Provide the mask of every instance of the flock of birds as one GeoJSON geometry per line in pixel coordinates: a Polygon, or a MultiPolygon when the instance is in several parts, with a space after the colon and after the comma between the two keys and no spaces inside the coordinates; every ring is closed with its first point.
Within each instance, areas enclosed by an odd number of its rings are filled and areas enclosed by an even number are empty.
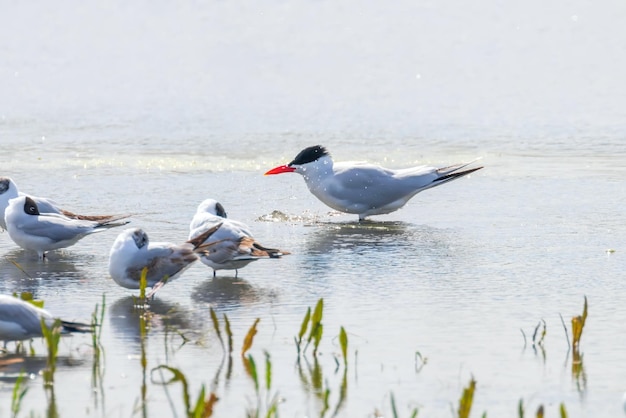
{"type": "MultiPolygon", "coordinates": [[[[191,222],[188,240],[181,244],[166,242],[150,242],[147,233],[140,228],[129,228],[120,233],[113,244],[109,256],[109,274],[118,285],[130,289],[139,289],[142,271],[146,271],[147,286],[152,288],[146,297],[151,297],[166,283],[178,277],[198,259],[213,269],[214,277],[217,270],[237,270],[256,260],[264,258],[280,258],[290,252],[261,245],[252,235],[247,225],[228,218],[224,207],[215,199],[205,199],[199,206],[191,222]]],[[[303,149],[290,163],[268,170],[265,175],[294,172],[302,175],[311,193],[328,206],[338,211],[358,215],[360,222],[370,216],[390,213],[402,207],[419,192],[448,182],[479,170],[482,166],[467,168],[475,161],[441,168],[424,166],[395,170],[365,163],[334,163],[326,147],[318,145],[303,149]]],[[[48,251],[69,247],[88,235],[128,224],[128,215],[80,215],[63,209],[52,200],[28,195],[19,191],[14,181],[7,177],[0,177],[0,225],[17,245],[27,250],[35,251],[42,261],[48,251]]],[[[51,314],[15,297],[0,295],[0,340],[9,341],[29,339],[41,335],[41,319],[49,326],[53,318],[51,314]]],[[[64,331],[85,331],[84,324],[61,322],[64,331]]]]}

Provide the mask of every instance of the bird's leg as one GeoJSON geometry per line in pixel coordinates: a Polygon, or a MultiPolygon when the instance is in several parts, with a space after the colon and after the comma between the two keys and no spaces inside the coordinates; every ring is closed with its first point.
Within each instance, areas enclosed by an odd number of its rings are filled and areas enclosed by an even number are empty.
{"type": "Polygon", "coordinates": [[[238,278],[238,269],[235,269],[235,278],[238,278]]]}
{"type": "Polygon", "coordinates": [[[213,270],[213,278],[217,277],[216,276],[216,270],[213,270]]]}

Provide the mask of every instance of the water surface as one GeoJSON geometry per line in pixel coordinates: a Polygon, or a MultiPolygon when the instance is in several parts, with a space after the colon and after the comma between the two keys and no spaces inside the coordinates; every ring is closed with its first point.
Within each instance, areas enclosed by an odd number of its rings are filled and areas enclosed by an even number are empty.
{"type": "MultiPolygon", "coordinates": [[[[107,273],[108,253],[118,231],[96,234],[42,262],[15,246],[6,233],[0,234],[0,292],[31,291],[52,312],[67,319],[87,321],[104,293],[107,307],[103,329],[103,380],[92,382],[91,338],[82,336],[63,339],[54,400],[61,416],[141,416],[142,349],[148,354],[146,413],[153,416],[184,416],[180,386],[161,387],[150,370],[164,363],[185,372],[194,398],[203,384],[219,396],[214,416],[241,416],[256,405],[255,390],[239,355],[244,336],[257,317],[261,319],[251,352],[263,374],[265,351],[271,356],[273,376],[271,395],[279,393],[281,416],[320,416],[324,391],[329,389],[330,415],[339,403],[338,416],[390,416],[392,394],[401,417],[419,407],[419,416],[448,417],[472,375],[478,382],[472,415],[515,416],[520,398],[531,415],[541,403],[552,416],[562,401],[572,417],[621,416],[626,370],[623,298],[624,244],[625,118],[623,4],[611,1],[601,8],[582,2],[531,3],[504,7],[496,2],[368,5],[346,2],[271,3],[254,7],[237,2],[82,5],[14,4],[0,18],[0,87],[0,167],[23,191],[56,199],[69,209],[87,213],[133,213],[132,226],[143,227],[154,241],[184,242],[195,207],[205,198],[219,199],[232,218],[248,223],[260,242],[293,252],[280,260],[261,260],[240,271],[237,278],[223,271],[216,279],[205,265],[194,265],[180,279],[167,285],[150,306],[148,335],[142,339],[139,312],[133,309],[132,292],[116,286],[107,273]],[[325,144],[337,160],[366,160],[394,167],[455,163],[481,157],[485,170],[417,196],[402,210],[359,224],[354,216],[335,214],[314,198],[298,175],[262,176],[268,168],[290,161],[305,145],[325,144]],[[317,360],[309,350],[298,365],[295,338],[305,311],[324,297],[324,333],[317,360]],[[562,320],[582,313],[584,295],[589,299],[589,318],[583,335],[584,375],[574,376],[562,320]],[[230,371],[210,319],[209,308],[230,320],[236,344],[230,371]],[[349,334],[349,357],[345,380],[337,335],[342,325],[349,334]],[[533,330],[542,319],[548,325],[543,350],[531,346],[533,330]]],[[[22,410],[43,415],[49,402],[37,373],[43,366],[44,346],[35,341],[36,357],[27,357],[22,365],[33,375],[22,410]]],[[[17,365],[2,371],[0,412],[7,414],[17,365]]]]}

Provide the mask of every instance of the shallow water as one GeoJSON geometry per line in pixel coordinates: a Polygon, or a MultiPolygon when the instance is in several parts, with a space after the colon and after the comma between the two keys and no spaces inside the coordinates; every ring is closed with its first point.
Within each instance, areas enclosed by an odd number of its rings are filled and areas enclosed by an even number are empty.
{"type": "MultiPolygon", "coordinates": [[[[142,346],[147,355],[147,415],[184,416],[180,384],[162,387],[153,368],[165,363],[186,373],[194,401],[202,384],[219,396],[214,416],[242,416],[257,404],[255,390],[239,355],[244,337],[256,318],[261,318],[251,352],[262,375],[265,371],[265,351],[272,357],[272,396],[278,392],[281,416],[319,416],[324,409],[323,392],[329,389],[329,417],[339,403],[338,416],[392,416],[391,396],[401,417],[419,407],[419,416],[448,418],[472,376],[478,381],[472,415],[515,416],[520,398],[531,416],[542,403],[553,417],[562,401],[571,417],[621,416],[624,389],[626,333],[622,331],[624,289],[625,195],[624,108],[623,4],[616,2],[599,11],[582,2],[528,3],[520,11],[490,1],[469,7],[464,3],[375,6],[352,2],[272,3],[256,10],[235,2],[172,5],[139,3],[118,6],[17,4],[0,16],[0,47],[7,59],[0,63],[0,144],[0,175],[12,177],[24,192],[52,197],[69,209],[86,213],[133,213],[132,226],[143,227],[154,241],[184,242],[196,205],[209,196],[222,202],[231,218],[248,223],[260,242],[292,251],[280,260],[261,260],[240,271],[238,279],[223,271],[216,279],[205,265],[195,264],[178,280],[167,285],[151,305],[147,337],[141,338],[139,312],[133,308],[132,292],[114,285],[107,272],[108,252],[118,232],[113,229],[87,238],[43,262],[16,247],[5,232],[0,235],[0,292],[31,291],[52,312],[67,319],[87,321],[104,293],[107,307],[102,332],[104,377],[93,383],[89,336],[68,337],[62,340],[54,401],[61,416],[141,416],[142,346]],[[481,157],[485,170],[415,197],[404,209],[359,225],[354,216],[335,214],[310,195],[299,175],[262,176],[267,169],[289,161],[306,145],[325,144],[337,160],[366,160],[398,168],[422,164],[449,164],[481,157]],[[324,333],[317,362],[309,349],[298,367],[295,340],[305,311],[324,297],[324,333]],[[575,378],[561,321],[582,313],[584,295],[589,299],[589,315],[582,339],[584,375],[575,378]],[[210,318],[210,308],[231,321],[235,345],[230,372],[210,318]],[[349,335],[348,368],[344,378],[338,335],[342,325],[349,335]],[[542,319],[548,327],[543,350],[532,346],[532,333],[542,319]]],[[[21,365],[33,376],[21,410],[43,416],[50,404],[37,373],[45,364],[43,343],[35,341],[36,356],[0,370],[0,415],[7,415],[14,379],[21,365]]]]}

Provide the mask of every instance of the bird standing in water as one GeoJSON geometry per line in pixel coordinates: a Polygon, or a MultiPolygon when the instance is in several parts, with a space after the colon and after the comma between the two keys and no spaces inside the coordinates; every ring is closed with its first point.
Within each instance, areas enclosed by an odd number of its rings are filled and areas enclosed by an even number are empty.
{"type": "Polygon", "coordinates": [[[367,163],[334,163],[327,149],[319,144],[303,149],[289,164],[279,166],[267,171],[264,175],[270,175],[294,172],[302,175],[311,193],[328,206],[338,211],[358,215],[361,221],[372,215],[388,214],[401,208],[414,196],[421,191],[435,187],[469,174],[482,168],[482,167],[465,168],[474,162],[458,164],[441,168],[422,166],[395,170],[367,163]]]}

